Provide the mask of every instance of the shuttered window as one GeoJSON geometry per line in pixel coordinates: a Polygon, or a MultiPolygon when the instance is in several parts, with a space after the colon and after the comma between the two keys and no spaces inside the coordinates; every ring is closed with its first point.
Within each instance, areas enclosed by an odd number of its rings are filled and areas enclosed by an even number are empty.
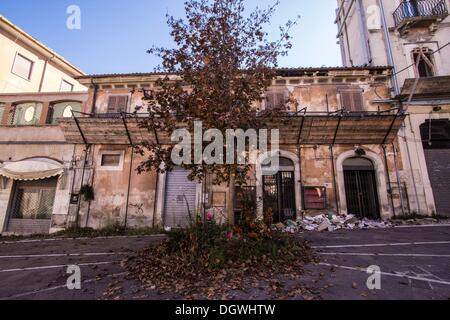
{"type": "Polygon", "coordinates": [[[364,101],[362,91],[363,90],[357,89],[353,90],[344,90],[340,91],[341,101],[341,107],[347,111],[353,112],[357,112],[366,111],[364,105],[364,101]]]}
{"type": "Polygon", "coordinates": [[[288,99],[288,95],[285,91],[282,91],[278,92],[268,92],[266,95],[266,109],[270,109],[281,108],[286,105],[288,99]]]}
{"type": "Polygon", "coordinates": [[[108,104],[107,113],[116,113],[125,112],[127,111],[128,97],[129,96],[123,95],[114,95],[109,97],[108,104]]]}
{"type": "Polygon", "coordinates": [[[5,105],[2,103],[0,103],[0,126],[2,121],[2,120],[5,108],[5,105]]]}
{"type": "Polygon", "coordinates": [[[17,54],[15,58],[12,70],[13,73],[27,80],[30,80],[33,66],[34,62],[29,59],[28,59],[20,54],[17,54]]]}

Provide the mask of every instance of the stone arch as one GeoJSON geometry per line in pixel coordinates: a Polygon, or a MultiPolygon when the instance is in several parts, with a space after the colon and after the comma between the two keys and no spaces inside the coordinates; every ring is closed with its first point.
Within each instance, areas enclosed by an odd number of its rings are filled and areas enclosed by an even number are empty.
{"type": "MultiPolygon", "coordinates": [[[[256,185],[257,199],[259,200],[263,199],[263,184],[262,163],[268,158],[274,155],[278,154],[280,157],[288,159],[292,161],[294,165],[295,194],[295,198],[297,215],[301,212],[302,208],[302,200],[300,180],[300,162],[298,156],[294,153],[289,151],[283,150],[278,150],[276,151],[268,152],[261,154],[258,158],[256,166],[256,185]]],[[[258,201],[257,215],[259,219],[263,219],[264,214],[263,201],[258,201]]]]}
{"type": "MultiPolygon", "coordinates": [[[[380,214],[383,219],[388,219],[392,217],[388,197],[385,167],[381,158],[373,152],[366,150],[366,154],[362,157],[371,161],[374,165],[380,209],[380,214]]],[[[337,158],[336,165],[338,188],[340,208],[340,212],[344,214],[348,214],[345,188],[344,171],[344,164],[345,160],[355,157],[356,155],[354,150],[350,150],[340,154],[337,158]]]]}

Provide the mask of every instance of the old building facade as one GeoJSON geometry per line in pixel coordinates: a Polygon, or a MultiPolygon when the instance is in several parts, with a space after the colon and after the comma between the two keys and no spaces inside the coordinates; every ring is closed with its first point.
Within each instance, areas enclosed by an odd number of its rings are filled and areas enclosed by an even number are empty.
{"type": "MultiPolygon", "coordinates": [[[[226,186],[214,186],[208,178],[200,183],[188,181],[186,172],[180,169],[163,174],[150,172],[138,175],[136,168],[144,158],[133,152],[133,146],[148,139],[163,144],[172,143],[155,132],[148,132],[138,126],[139,117],[145,114],[133,114],[137,107],[143,106],[143,92],[153,88],[159,74],[123,74],[113,75],[83,76],[78,80],[89,88],[88,95],[66,94],[62,97],[57,94],[17,95],[0,95],[0,101],[18,107],[17,100],[40,101],[44,106],[39,122],[31,126],[12,122],[14,117],[4,115],[1,127],[2,146],[1,159],[2,187],[0,191],[1,222],[5,233],[18,233],[56,231],[74,224],[96,228],[119,224],[133,227],[156,226],[175,227],[185,225],[189,216],[214,211],[217,217],[227,218],[227,200],[231,193],[226,186]],[[67,104],[71,104],[71,118],[64,110],[53,113],[61,116],[52,121],[48,110],[54,106],[67,108],[67,104]],[[93,193],[94,197],[86,196],[86,185],[93,193]],[[15,138],[21,132],[20,142],[15,138]],[[75,111],[75,102],[79,102],[75,111]]],[[[370,218],[389,218],[403,213],[408,208],[404,200],[402,159],[399,153],[397,134],[405,115],[397,109],[377,100],[390,98],[389,83],[391,72],[390,67],[354,67],[350,68],[326,68],[280,69],[278,78],[274,81],[261,108],[269,108],[289,95],[299,103],[284,116],[287,121],[275,122],[270,129],[279,129],[281,171],[277,174],[265,174],[263,165],[256,166],[246,188],[257,199],[258,213],[261,217],[270,209],[276,222],[321,212],[351,213],[370,218]]]]}
{"type": "Polygon", "coordinates": [[[449,61],[450,51],[450,18],[448,14],[450,6],[449,0],[398,0],[394,1],[372,0],[338,0],[337,19],[338,33],[344,66],[361,65],[393,65],[393,72],[391,80],[391,100],[384,102],[390,104],[394,102],[408,114],[399,135],[400,149],[402,156],[410,212],[428,215],[433,214],[448,215],[450,211],[449,191],[450,185],[450,163],[448,159],[450,155],[450,65],[449,61]]]}

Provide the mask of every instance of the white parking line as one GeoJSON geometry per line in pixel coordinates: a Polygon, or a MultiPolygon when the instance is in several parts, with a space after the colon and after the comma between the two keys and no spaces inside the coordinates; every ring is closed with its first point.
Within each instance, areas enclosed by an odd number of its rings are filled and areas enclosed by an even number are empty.
{"type": "Polygon", "coordinates": [[[403,225],[395,226],[395,228],[425,228],[442,227],[450,227],[450,224],[433,224],[429,225],[403,225]]]}
{"type": "MultiPolygon", "coordinates": [[[[71,264],[66,264],[62,265],[54,265],[50,266],[34,267],[25,268],[7,269],[3,269],[5,270],[0,269],[0,273],[18,272],[23,271],[29,271],[42,270],[53,269],[64,268],[70,265],[71,264]]],[[[84,266],[92,266],[105,265],[112,264],[115,262],[113,261],[109,262],[104,262],[92,263],[78,264],[74,263],[73,265],[76,265],[81,267],[84,266]]]]}
{"type": "Polygon", "coordinates": [[[344,245],[322,246],[314,246],[312,247],[316,249],[339,248],[348,248],[369,247],[375,247],[404,246],[426,245],[443,244],[450,244],[450,241],[438,241],[436,242],[418,242],[400,243],[396,243],[374,244],[368,244],[348,245],[344,245]]]}
{"type": "Polygon", "coordinates": [[[56,257],[81,257],[102,256],[122,255],[126,255],[130,253],[120,252],[111,252],[109,253],[84,253],[62,254],[52,254],[30,255],[18,255],[4,256],[0,256],[0,259],[12,259],[31,258],[44,258],[49,257],[47,258],[56,257]]]}
{"type": "MultiPolygon", "coordinates": [[[[35,294],[43,293],[57,290],[67,288],[67,284],[63,285],[62,285],[43,289],[31,291],[19,294],[4,298],[0,298],[0,300],[9,300],[14,299],[21,298],[35,294]]],[[[126,273],[116,273],[118,274],[108,275],[107,274],[106,278],[112,278],[122,276],[128,274],[126,273]]],[[[84,281],[82,281],[82,284],[86,284],[96,282],[99,280],[96,278],[92,279],[91,279],[84,281]]]]}
{"type": "Polygon", "coordinates": [[[427,257],[446,258],[450,258],[450,255],[426,254],[395,254],[375,253],[319,253],[320,255],[337,256],[377,256],[398,257],[427,257]]]}
{"type": "Polygon", "coordinates": [[[0,242],[0,244],[17,244],[28,243],[51,242],[64,241],[87,240],[98,240],[121,239],[125,239],[130,238],[128,239],[139,238],[153,238],[166,237],[166,235],[164,234],[157,234],[153,235],[123,236],[114,236],[98,237],[94,237],[88,238],[90,237],[70,238],[60,238],[38,239],[21,240],[15,241],[4,241],[0,242]]]}
{"type": "MultiPolygon", "coordinates": [[[[441,284],[450,286],[450,282],[446,281],[431,279],[420,277],[414,276],[410,276],[402,274],[389,273],[385,272],[380,272],[381,275],[396,277],[401,278],[407,278],[413,280],[423,281],[425,282],[441,284]]],[[[355,267],[351,267],[332,264],[323,263],[319,263],[319,265],[330,267],[338,268],[346,270],[357,271],[367,273],[367,270],[363,268],[355,267]]]]}

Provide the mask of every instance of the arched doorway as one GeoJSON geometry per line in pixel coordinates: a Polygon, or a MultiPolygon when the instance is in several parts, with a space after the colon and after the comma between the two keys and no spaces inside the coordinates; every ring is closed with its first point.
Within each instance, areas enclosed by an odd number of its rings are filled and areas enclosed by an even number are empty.
{"type": "Polygon", "coordinates": [[[270,164],[263,163],[261,167],[262,171],[263,198],[264,215],[272,211],[274,223],[283,222],[290,219],[296,219],[296,205],[295,182],[295,165],[293,161],[287,158],[281,157],[279,159],[279,172],[275,174],[265,172],[265,168],[269,167],[270,164]]]}
{"type": "Polygon", "coordinates": [[[345,160],[343,164],[345,186],[347,206],[347,211],[349,214],[353,214],[361,218],[377,219],[380,218],[380,209],[378,197],[376,177],[374,164],[369,159],[361,157],[353,157],[345,160]]]}

